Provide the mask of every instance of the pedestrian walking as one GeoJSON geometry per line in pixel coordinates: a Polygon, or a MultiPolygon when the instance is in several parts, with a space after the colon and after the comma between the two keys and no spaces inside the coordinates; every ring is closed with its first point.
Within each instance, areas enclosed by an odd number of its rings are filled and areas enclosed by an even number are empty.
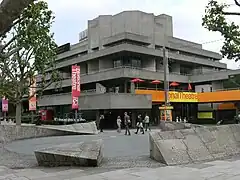
{"type": "Polygon", "coordinates": [[[122,121],[120,116],[118,116],[117,119],[117,128],[118,126],[117,132],[120,133],[121,133],[121,125],[122,121]]]}
{"type": "Polygon", "coordinates": [[[137,132],[136,130],[135,134],[138,134],[139,128],[143,135],[144,133],[143,122],[141,114],[139,116],[138,114],[137,123],[136,127],[137,125],[137,132]]]}
{"type": "Polygon", "coordinates": [[[129,115],[128,116],[127,112],[124,113],[124,117],[125,131],[125,135],[129,135],[130,137],[131,134],[129,128],[130,123],[131,123],[129,115]]]}
{"type": "Polygon", "coordinates": [[[100,132],[103,132],[103,128],[104,120],[105,119],[104,115],[101,115],[100,118],[99,126],[100,130],[100,132]]]}
{"type": "Polygon", "coordinates": [[[145,130],[146,132],[148,128],[150,132],[151,131],[150,126],[150,119],[148,115],[146,113],[144,120],[145,130]]]}

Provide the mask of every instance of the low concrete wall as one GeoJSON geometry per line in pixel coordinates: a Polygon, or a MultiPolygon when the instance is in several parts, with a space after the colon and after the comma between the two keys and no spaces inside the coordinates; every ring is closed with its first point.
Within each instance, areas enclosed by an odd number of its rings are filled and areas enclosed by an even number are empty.
{"type": "Polygon", "coordinates": [[[185,129],[172,131],[156,132],[150,133],[149,137],[150,141],[150,157],[158,161],[167,165],[177,165],[182,164],[193,163],[203,161],[209,161],[223,158],[239,154],[240,152],[240,125],[222,125],[224,126],[206,127],[198,127],[189,129],[185,129]]]}
{"type": "Polygon", "coordinates": [[[84,134],[96,134],[97,130],[95,122],[90,122],[92,123],[75,124],[71,125],[53,126],[46,126],[24,125],[19,126],[12,124],[0,125],[0,144],[2,144],[17,140],[25,139],[42,137],[55,136],[71,135],[84,134]]]}
{"type": "Polygon", "coordinates": [[[160,129],[163,131],[170,131],[184,129],[189,129],[195,127],[201,127],[200,125],[196,125],[188,123],[183,123],[171,121],[160,121],[160,129]]]}
{"type": "Polygon", "coordinates": [[[32,125],[23,125],[19,126],[13,125],[0,125],[0,143],[7,143],[16,140],[26,139],[31,138],[45,137],[50,136],[60,136],[70,134],[70,133],[62,131],[57,130],[53,130],[32,125]]]}
{"type": "Polygon", "coordinates": [[[69,132],[71,132],[83,134],[98,134],[97,125],[96,127],[96,122],[94,121],[95,122],[83,123],[79,123],[67,125],[45,125],[41,127],[46,128],[54,130],[59,130],[69,132]]]}

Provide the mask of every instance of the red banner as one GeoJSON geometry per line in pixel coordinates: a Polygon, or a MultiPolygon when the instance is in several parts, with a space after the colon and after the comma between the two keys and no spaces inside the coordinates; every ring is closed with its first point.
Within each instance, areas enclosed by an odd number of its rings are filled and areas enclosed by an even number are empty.
{"type": "Polygon", "coordinates": [[[2,112],[8,112],[8,100],[4,98],[2,98],[2,112]]]}
{"type": "Polygon", "coordinates": [[[73,65],[72,68],[72,109],[78,109],[79,107],[78,99],[80,95],[81,91],[80,86],[80,66],[73,65]]]}
{"type": "Polygon", "coordinates": [[[73,65],[72,68],[72,96],[79,97],[80,95],[80,90],[81,92],[80,87],[80,66],[73,65]]]}
{"type": "Polygon", "coordinates": [[[78,99],[79,97],[72,96],[72,108],[73,110],[77,110],[79,108],[78,99]]]}
{"type": "Polygon", "coordinates": [[[30,84],[29,93],[29,98],[30,96],[29,103],[29,111],[36,111],[37,107],[37,103],[36,90],[36,85],[37,87],[36,83],[36,79],[35,77],[31,80],[34,82],[30,82],[31,86],[30,84]]]}

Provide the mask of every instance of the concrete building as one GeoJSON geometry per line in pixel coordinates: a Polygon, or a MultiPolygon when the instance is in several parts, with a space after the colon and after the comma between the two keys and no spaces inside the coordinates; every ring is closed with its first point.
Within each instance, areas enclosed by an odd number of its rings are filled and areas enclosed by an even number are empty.
{"type": "MultiPolygon", "coordinates": [[[[156,87],[148,83],[152,80],[158,80],[163,81],[163,53],[162,49],[165,44],[168,51],[167,55],[169,59],[169,82],[175,81],[181,84],[176,88],[184,90],[190,81],[194,91],[213,91],[223,88],[223,80],[228,79],[230,75],[238,74],[238,71],[227,70],[226,64],[219,62],[222,58],[220,54],[203,49],[201,44],[196,43],[181,39],[173,36],[173,26],[172,17],[164,14],[156,15],[139,11],[125,11],[115,15],[101,15],[93,20],[89,20],[87,29],[79,34],[79,42],[72,45],[67,44],[62,47],[63,52],[58,55],[56,62],[56,67],[60,72],[62,76],[61,88],[56,88],[54,84],[47,88],[42,97],[38,99],[38,107],[43,108],[54,107],[56,112],[66,113],[71,111],[71,65],[80,65],[81,71],[81,96],[79,100],[80,109],[83,113],[92,112],[89,114],[99,115],[100,111],[128,110],[132,112],[132,116],[135,116],[133,112],[140,110],[145,110],[154,108],[152,101],[152,96],[148,94],[135,94],[135,84],[130,80],[137,77],[146,81],[138,85],[138,88],[151,88],[156,87]]],[[[212,108],[210,104],[199,105],[194,105],[198,110],[212,108]]],[[[41,81],[41,76],[38,76],[37,82],[41,81]]],[[[161,83],[158,88],[164,88],[161,83]]]]}

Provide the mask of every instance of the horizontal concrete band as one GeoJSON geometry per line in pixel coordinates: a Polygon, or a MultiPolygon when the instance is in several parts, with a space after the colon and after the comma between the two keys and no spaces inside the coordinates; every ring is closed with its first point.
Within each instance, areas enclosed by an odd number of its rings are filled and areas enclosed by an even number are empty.
{"type": "Polygon", "coordinates": [[[157,132],[151,133],[149,137],[150,139],[150,154],[151,158],[168,165],[176,165],[192,163],[203,161],[210,161],[219,159],[239,154],[240,152],[240,125],[222,125],[224,126],[210,127],[199,127],[188,129],[177,130],[173,131],[157,132]]]}

